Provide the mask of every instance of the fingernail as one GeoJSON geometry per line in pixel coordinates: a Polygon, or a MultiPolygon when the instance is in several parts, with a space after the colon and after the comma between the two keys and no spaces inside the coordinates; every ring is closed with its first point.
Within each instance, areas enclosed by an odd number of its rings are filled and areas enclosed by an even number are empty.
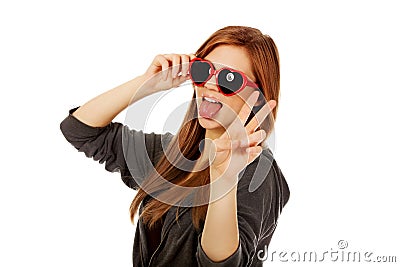
{"type": "Polygon", "coordinates": [[[254,99],[255,98],[258,98],[259,94],[258,90],[257,92],[256,90],[253,94],[254,99]]]}

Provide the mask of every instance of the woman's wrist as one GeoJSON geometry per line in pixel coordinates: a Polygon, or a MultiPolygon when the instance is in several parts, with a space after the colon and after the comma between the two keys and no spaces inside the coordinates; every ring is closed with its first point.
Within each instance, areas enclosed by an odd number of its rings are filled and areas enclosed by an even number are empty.
{"type": "Polygon", "coordinates": [[[210,167],[210,200],[213,201],[220,198],[228,193],[232,191],[232,189],[237,189],[238,178],[238,174],[229,174],[227,171],[222,174],[215,170],[214,168],[210,167]]]}
{"type": "Polygon", "coordinates": [[[143,74],[142,74],[133,79],[129,81],[128,80],[128,84],[127,88],[129,93],[127,94],[130,96],[130,100],[128,104],[128,106],[139,100],[155,93],[155,91],[153,87],[148,84],[148,78],[143,74]]]}

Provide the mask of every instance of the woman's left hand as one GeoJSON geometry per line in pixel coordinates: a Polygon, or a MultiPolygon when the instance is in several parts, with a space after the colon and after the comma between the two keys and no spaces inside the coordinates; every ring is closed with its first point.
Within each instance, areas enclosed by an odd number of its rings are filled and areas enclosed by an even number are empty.
{"type": "MultiPolygon", "coordinates": [[[[258,144],[265,139],[267,133],[263,130],[256,130],[276,105],[275,101],[271,100],[261,108],[249,122],[245,127],[245,124],[255,103],[256,103],[259,93],[258,91],[252,93],[241,109],[236,119],[229,125],[224,134],[223,134],[218,138],[211,141],[215,144],[211,146],[211,154],[214,158],[210,162],[211,179],[217,179],[221,177],[225,177],[223,179],[237,178],[239,173],[249,164],[255,160],[261,153],[263,148],[258,144]]],[[[238,182],[233,180],[229,182],[238,182]]]]}

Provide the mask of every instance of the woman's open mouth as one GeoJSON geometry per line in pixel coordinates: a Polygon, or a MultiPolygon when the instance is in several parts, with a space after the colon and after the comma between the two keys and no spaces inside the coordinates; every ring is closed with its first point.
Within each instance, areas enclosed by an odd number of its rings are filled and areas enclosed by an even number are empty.
{"type": "Polygon", "coordinates": [[[202,101],[199,108],[199,112],[200,116],[210,119],[214,117],[219,111],[222,107],[222,103],[212,98],[211,98],[204,96],[203,95],[202,101]]]}

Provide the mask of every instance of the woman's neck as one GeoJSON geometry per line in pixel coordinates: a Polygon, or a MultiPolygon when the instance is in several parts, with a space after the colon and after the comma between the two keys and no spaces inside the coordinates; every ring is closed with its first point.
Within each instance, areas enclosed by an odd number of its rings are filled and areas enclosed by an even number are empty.
{"type": "Polygon", "coordinates": [[[206,129],[205,138],[202,145],[201,154],[197,161],[195,168],[200,168],[206,164],[209,165],[209,159],[210,149],[212,144],[211,141],[217,139],[226,131],[222,128],[223,127],[211,130],[206,129]]]}
{"type": "Polygon", "coordinates": [[[219,128],[208,130],[210,129],[206,129],[205,138],[207,138],[213,140],[219,138],[225,131],[226,130],[222,127],[217,127],[219,128]]]}

